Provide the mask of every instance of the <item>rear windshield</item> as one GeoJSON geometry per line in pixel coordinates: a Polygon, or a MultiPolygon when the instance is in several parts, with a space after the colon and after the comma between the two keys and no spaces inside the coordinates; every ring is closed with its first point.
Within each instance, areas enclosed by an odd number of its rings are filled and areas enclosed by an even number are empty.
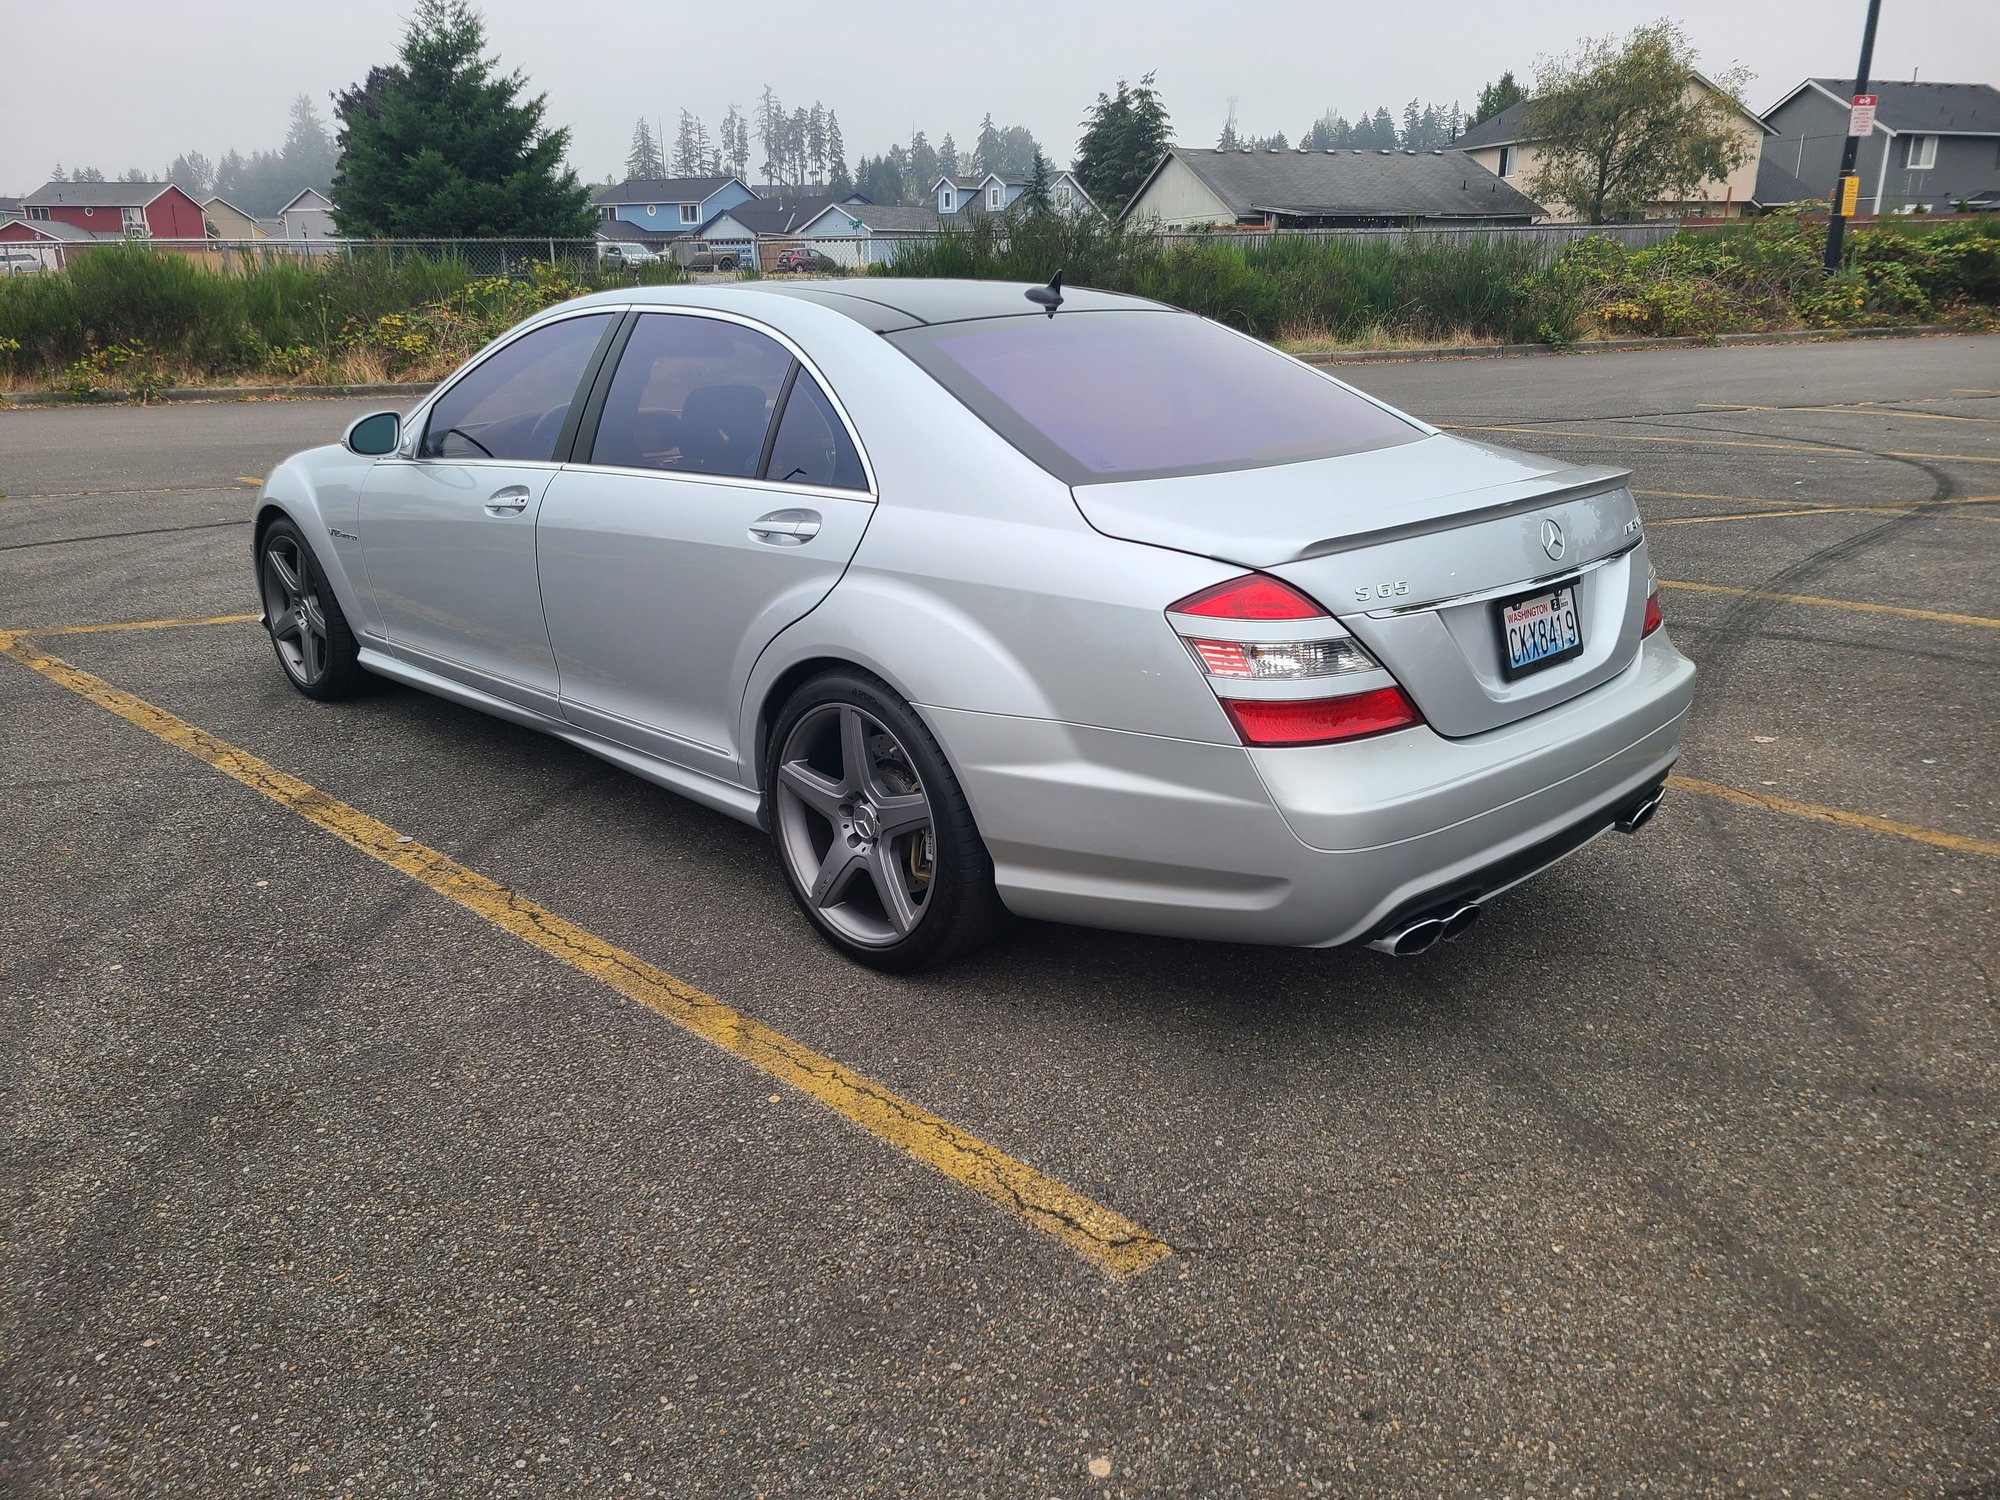
{"type": "Polygon", "coordinates": [[[1324,458],[1419,440],[1420,428],[1262,345],[1192,315],[1163,311],[1108,311],[987,319],[914,328],[886,335],[1005,439],[1059,478],[1072,485],[1215,472],[1324,458]]]}

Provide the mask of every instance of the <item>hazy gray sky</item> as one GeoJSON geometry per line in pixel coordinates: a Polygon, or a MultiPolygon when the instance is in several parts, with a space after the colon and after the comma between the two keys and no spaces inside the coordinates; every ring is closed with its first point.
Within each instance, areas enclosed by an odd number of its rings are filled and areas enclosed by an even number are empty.
{"type": "MultiPolygon", "coordinates": [[[[1246,132],[1296,135],[1329,104],[1349,114],[1410,99],[1467,104],[1505,67],[1530,76],[1538,55],[1565,50],[1581,35],[1626,30],[1663,14],[1657,0],[1549,0],[1522,6],[1460,0],[1360,4],[1323,0],[1017,0],[1013,6],[878,0],[868,3],[594,4],[545,0],[486,0],[490,42],[548,98],[551,121],[572,127],[572,163],[587,180],[619,171],[638,115],[673,121],[684,106],[715,122],[732,101],[748,109],[768,82],[789,105],[820,99],[838,112],[850,158],[879,152],[917,127],[970,146],[982,113],[1032,128],[1057,163],[1067,161],[1084,107],[1118,78],[1155,70],[1180,141],[1211,145],[1233,94],[1246,132]]],[[[0,126],[0,192],[24,192],[44,180],[53,164],[160,170],[180,151],[272,148],[282,139],[291,98],[306,91],[326,110],[327,95],[393,55],[409,0],[342,0],[338,6],[289,0],[7,0],[10,64],[0,126]]],[[[1667,13],[1685,23],[1711,69],[1742,63],[1755,72],[1749,102],[1762,110],[1804,76],[1851,74],[1864,12],[1862,0],[1683,0],[1667,13]]],[[[2000,83],[2000,5],[1991,0],[1885,0],[1876,60],[1878,77],[2000,83]]]]}

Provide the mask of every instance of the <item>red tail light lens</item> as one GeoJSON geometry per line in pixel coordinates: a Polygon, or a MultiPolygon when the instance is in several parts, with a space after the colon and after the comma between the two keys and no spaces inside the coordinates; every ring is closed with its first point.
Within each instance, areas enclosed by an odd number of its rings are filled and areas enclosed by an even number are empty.
{"type": "Polygon", "coordinates": [[[1312,700],[1221,700],[1244,745],[1254,746],[1294,746],[1334,743],[1377,735],[1422,724],[1422,716],[1400,688],[1390,687],[1347,696],[1312,700]]]}
{"type": "Polygon", "coordinates": [[[1325,612],[1309,598],[1277,579],[1262,574],[1248,574],[1204,589],[1168,606],[1169,613],[1236,620],[1286,620],[1324,617],[1325,612]]]}
{"type": "Polygon", "coordinates": [[[1658,594],[1656,590],[1647,597],[1642,628],[1642,638],[1648,636],[1661,627],[1663,623],[1663,616],[1658,594]]]}

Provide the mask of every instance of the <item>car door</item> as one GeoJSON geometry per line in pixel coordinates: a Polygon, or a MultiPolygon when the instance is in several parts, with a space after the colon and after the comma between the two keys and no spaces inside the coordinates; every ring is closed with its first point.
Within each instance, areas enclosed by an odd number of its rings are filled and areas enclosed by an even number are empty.
{"type": "Polygon", "coordinates": [[[559,713],[557,669],[542,615],[535,556],[535,526],[539,507],[574,431],[582,387],[621,314],[602,309],[544,323],[507,342],[463,373],[433,400],[404,449],[374,464],[362,488],[358,515],[366,579],[392,646],[415,665],[551,714],[559,713]]]}
{"type": "Polygon", "coordinates": [[[743,780],[750,748],[738,745],[738,720],[749,670],[771,638],[823,600],[846,567],[873,511],[870,476],[849,427],[818,377],[773,333],[724,314],[676,311],[638,314],[584,414],[574,461],[551,481],[536,530],[543,605],[562,683],[564,712],[578,726],[712,775],[743,780]]]}

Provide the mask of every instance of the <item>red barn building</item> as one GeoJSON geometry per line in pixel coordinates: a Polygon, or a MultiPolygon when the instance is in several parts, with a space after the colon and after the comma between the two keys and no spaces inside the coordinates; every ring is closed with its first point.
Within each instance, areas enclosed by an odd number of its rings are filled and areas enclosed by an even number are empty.
{"type": "Polygon", "coordinates": [[[179,187],[167,182],[93,182],[51,181],[21,201],[27,223],[63,223],[84,231],[96,238],[148,238],[202,241],[207,237],[203,208],[179,187]]]}

